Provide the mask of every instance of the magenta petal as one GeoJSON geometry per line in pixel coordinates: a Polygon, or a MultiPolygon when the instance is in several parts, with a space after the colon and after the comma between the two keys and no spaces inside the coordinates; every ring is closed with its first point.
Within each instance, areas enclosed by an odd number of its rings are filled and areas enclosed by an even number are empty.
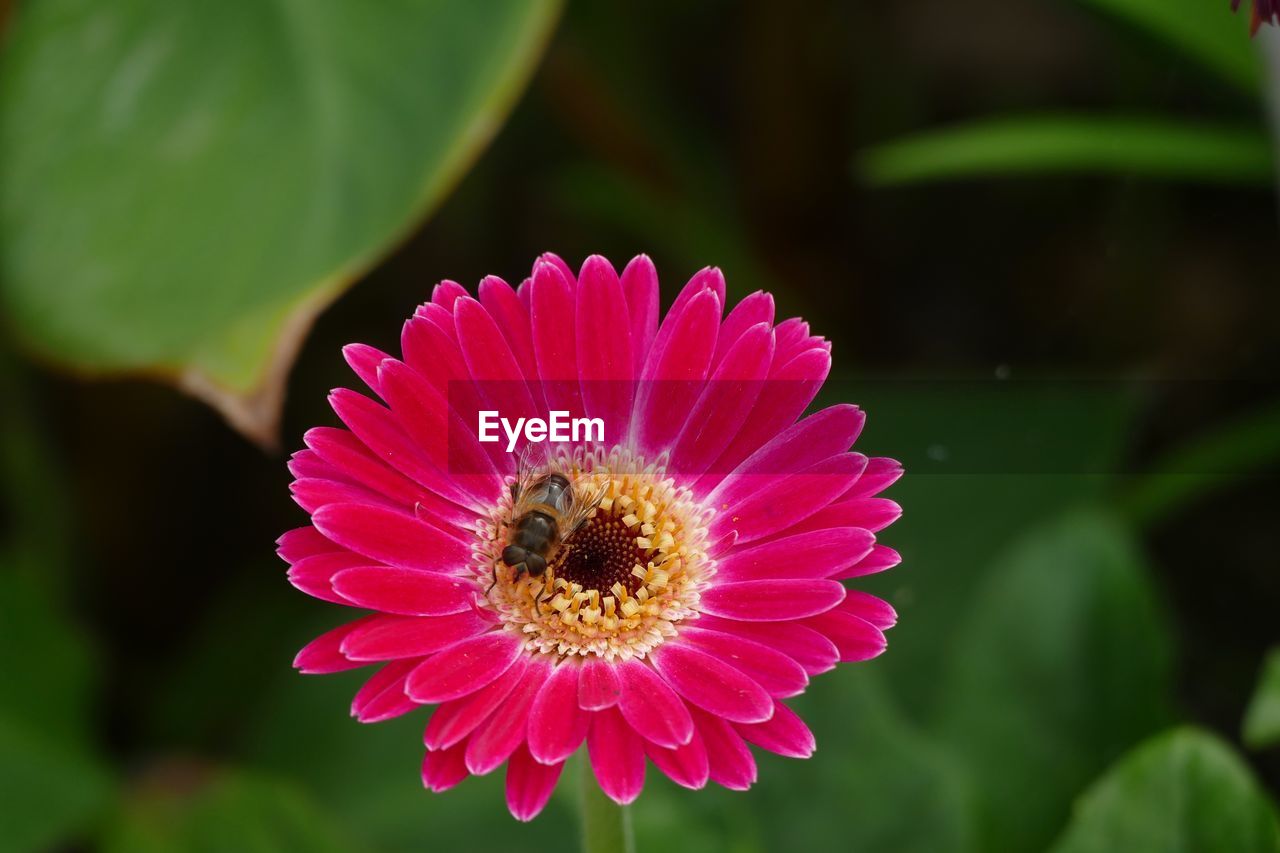
{"type": "Polygon", "coordinates": [[[616,705],[621,697],[622,687],[613,664],[606,662],[595,656],[590,656],[581,665],[579,681],[579,704],[582,709],[588,711],[598,711],[616,705]]]}
{"type": "Polygon", "coordinates": [[[657,330],[659,313],[659,283],[656,269],[648,256],[641,254],[628,263],[621,276],[621,284],[628,308],[634,364],[634,375],[639,376],[657,330]]]}
{"type": "Polygon", "coordinates": [[[303,527],[292,529],[281,535],[277,540],[277,554],[287,563],[294,564],[308,557],[326,553],[343,552],[342,548],[326,538],[310,524],[303,527]]]}
{"type": "Polygon", "coordinates": [[[492,631],[459,642],[442,650],[419,665],[408,678],[407,692],[418,703],[440,703],[471,694],[492,682],[512,665],[522,650],[519,640],[501,631],[492,631]]]}
{"type": "Polygon", "coordinates": [[[517,685],[500,711],[490,716],[469,739],[466,751],[466,765],[474,775],[485,775],[500,766],[526,739],[529,711],[534,700],[550,673],[550,666],[542,661],[534,661],[529,667],[522,681],[517,685]]]}
{"type": "Polygon", "coordinates": [[[756,724],[734,724],[737,731],[747,740],[773,753],[793,758],[810,758],[816,747],[816,741],[811,731],[795,712],[780,702],[777,702],[773,716],[770,720],[756,724]]]}
{"type": "Polygon", "coordinates": [[[688,743],[674,748],[669,748],[645,741],[645,751],[657,768],[679,785],[696,790],[704,787],[709,777],[709,765],[706,748],[699,733],[695,729],[688,743]]]}
{"type": "Polygon", "coordinates": [[[352,715],[363,723],[379,722],[396,717],[413,710],[419,706],[405,694],[405,684],[408,674],[419,663],[419,659],[397,660],[384,666],[363,685],[354,697],[351,708],[352,715]]]}
{"type": "Polygon", "coordinates": [[[390,356],[376,348],[363,344],[350,344],[342,348],[342,352],[345,360],[352,369],[367,386],[376,393],[380,393],[377,372],[377,368],[381,361],[390,356]]]}
{"type": "MultiPolygon", "coordinates": [[[[739,544],[745,544],[786,529],[807,518],[829,504],[833,497],[845,491],[865,467],[867,457],[854,453],[842,453],[805,468],[800,472],[782,478],[766,477],[756,488],[745,494],[736,502],[728,505],[718,504],[721,508],[712,524],[712,536],[722,535],[732,528],[739,532],[739,544]]],[[[857,522],[839,526],[867,527],[857,522]]]]}
{"type": "Polygon", "coordinates": [[[392,469],[380,460],[353,434],[347,430],[324,427],[318,427],[307,431],[303,440],[316,454],[353,482],[358,482],[398,503],[411,506],[423,496],[425,490],[402,474],[392,469]]]}
{"type": "Polygon", "coordinates": [[[319,554],[301,559],[290,568],[287,575],[290,583],[302,591],[320,599],[346,605],[350,604],[349,600],[337,593],[332,586],[332,577],[340,571],[366,565],[369,559],[342,549],[342,551],[319,554]]]}
{"type": "Polygon", "coordinates": [[[313,514],[313,524],[329,539],[355,552],[395,567],[428,571],[447,572],[468,564],[471,557],[469,548],[460,541],[419,519],[389,508],[365,504],[336,504],[325,506],[313,514]]]}
{"type": "Polygon", "coordinates": [[[536,260],[534,266],[535,273],[540,264],[547,264],[555,268],[560,274],[571,290],[576,289],[577,283],[573,270],[567,262],[559,255],[553,252],[543,252],[536,260]]]}
{"type": "Polygon", "coordinates": [[[709,765],[709,778],[721,785],[732,790],[746,790],[756,781],[757,773],[755,762],[747,745],[730,724],[722,718],[694,709],[695,724],[706,748],[709,765]]]}
{"type": "Polygon", "coordinates": [[[539,414],[539,408],[535,403],[526,383],[523,370],[495,321],[478,301],[466,296],[455,303],[455,321],[459,344],[471,375],[478,384],[482,395],[506,417],[531,417],[539,414]]]}
{"type": "Polygon", "coordinates": [[[829,671],[836,666],[840,658],[838,649],[827,637],[812,629],[795,622],[743,622],[704,615],[695,623],[699,626],[761,642],[787,655],[801,665],[810,676],[829,671]]]}
{"type": "Polygon", "coordinates": [[[735,344],[702,390],[674,443],[671,469],[688,478],[700,477],[724,450],[752,408],[762,388],[762,382],[767,374],[773,350],[772,332],[766,323],[760,323],[746,331],[735,344]]]}
{"type": "Polygon", "coordinates": [[[692,627],[681,629],[680,636],[682,641],[732,666],[757,683],[771,695],[777,697],[795,696],[802,692],[808,684],[808,678],[803,667],[789,656],[762,643],[729,634],[692,627]]]}
{"type": "Polygon", "coordinates": [[[563,762],[548,765],[535,761],[526,747],[522,745],[511,754],[506,775],[506,798],[509,810],[518,821],[526,822],[537,816],[548,802],[563,769],[563,762]]]}
{"type": "Polygon", "coordinates": [[[313,513],[323,507],[333,504],[349,504],[353,503],[370,504],[396,509],[395,505],[388,499],[360,486],[335,480],[300,477],[291,465],[291,471],[297,478],[290,485],[290,492],[299,506],[309,513],[313,513]]]}
{"type": "Polygon", "coordinates": [[[536,392],[538,378],[529,313],[509,284],[495,276],[487,276],[481,282],[478,290],[479,300],[501,331],[530,385],[530,390],[536,392]]]}
{"type": "Polygon", "coordinates": [[[883,571],[896,566],[901,563],[901,556],[897,551],[887,546],[876,544],[867,555],[854,565],[831,575],[832,579],[841,579],[859,577],[883,571]]]}
{"type": "Polygon", "coordinates": [[[769,622],[799,619],[825,612],[840,603],[847,592],[839,582],[828,580],[761,580],[747,582],[718,584],[702,593],[701,606],[704,612],[729,619],[753,622],[769,622]]]}
{"type": "Polygon", "coordinates": [[[621,805],[629,804],[637,798],[643,787],[645,771],[645,757],[642,739],[636,736],[617,709],[611,708],[594,713],[587,741],[591,764],[600,787],[608,797],[621,805]]]}
{"type": "Polygon", "coordinates": [[[772,712],[773,701],[767,692],[753,680],[732,666],[708,654],[676,641],[669,641],[650,654],[653,665],[661,675],[677,692],[691,703],[725,719],[737,722],[758,722],[769,718],[772,712]]]}
{"type": "Polygon", "coordinates": [[[466,289],[456,282],[445,279],[434,286],[432,294],[432,302],[449,311],[454,310],[456,300],[467,295],[466,289]]]}
{"type": "Polygon", "coordinates": [[[465,744],[460,744],[449,749],[437,751],[428,751],[424,756],[421,773],[424,786],[431,791],[439,793],[454,787],[469,776],[464,760],[465,744]]]}
{"type": "Polygon", "coordinates": [[[867,468],[846,497],[870,497],[877,494],[897,481],[903,475],[903,466],[897,460],[881,457],[876,457],[869,460],[867,468]]]}
{"type": "Polygon", "coordinates": [[[686,705],[669,685],[647,664],[635,659],[616,665],[622,687],[619,709],[627,723],[641,736],[663,747],[674,748],[688,743],[693,734],[693,723],[686,705]]]}
{"type": "Polygon", "coordinates": [[[842,569],[857,563],[870,553],[875,543],[875,536],[862,528],[847,527],[826,529],[772,540],[745,548],[737,548],[720,558],[717,570],[717,580],[725,582],[747,581],[774,578],[828,578],[842,569]]]}
{"type": "Polygon", "coordinates": [[[861,661],[873,658],[882,653],[887,645],[884,634],[870,623],[849,613],[836,609],[805,620],[806,625],[818,631],[831,640],[839,650],[842,661],[861,661]]]}
{"type": "Polygon", "coordinates": [[[590,720],[589,714],[580,708],[578,700],[579,680],[581,667],[576,660],[566,660],[557,665],[535,698],[529,714],[528,745],[532,756],[539,762],[546,765],[557,764],[568,758],[585,739],[590,720]]]}
{"type": "Polygon", "coordinates": [[[535,263],[530,292],[531,327],[537,330],[533,340],[539,375],[543,381],[543,392],[547,405],[554,409],[568,411],[580,417],[584,410],[578,371],[575,326],[576,308],[570,276],[566,276],[560,268],[550,262],[535,263]]]}
{"type": "Polygon", "coordinates": [[[717,368],[731,348],[748,329],[762,322],[772,328],[775,311],[773,296],[763,291],[755,291],[737,304],[729,313],[722,324],[718,335],[717,348],[712,361],[712,369],[717,368]]]}
{"type": "Polygon", "coordinates": [[[484,616],[477,610],[467,610],[453,615],[434,617],[420,617],[379,614],[369,622],[347,636],[342,645],[343,654],[353,660],[385,660],[428,655],[489,629],[494,625],[493,620],[484,616]]]}
{"type": "Polygon", "coordinates": [[[471,581],[436,573],[407,569],[376,566],[365,566],[340,571],[331,580],[334,591],[355,605],[389,613],[417,616],[442,616],[463,612],[471,607],[476,584],[471,581]]]}
{"type": "Polygon", "coordinates": [[[606,445],[625,440],[634,391],[635,366],[630,335],[630,319],[620,280],[609,262],[596,254],[586,260],[580,272],[575,324],[578,331],[577,356],[585,408],[588,416],[604,420],[606,445]]]}
{"type": "Polygon", "coordinates": [[[424,732],[424,745],[431,749],[442,749],[451,747],[464,739],[489,718],[498,708],[502,707],[513,690],[523,679],[531,659],[521,655],[514,664],[492,682],[469,696],[440,705],[433,714],[424,732]]]}
{"type": "Polygon", "coordinates": [[[894,501],[881,498],[860,498],[845,502],[841,505],[848,508],[848,517],[855,526],[863,527],[873,532],[877,532],[887,527],[899,518],[902,513],[901,507],[894,501]]]}
{"type": "Polygon", "coordinates": [[[713,292],[706,291],[691,299],[681,312],[673,308],[659,329],[644,369],[632,419],[632,434],[642,451],[655,454],[669,448],[681,429],[702,388],[714,349],[721,306],[713,292]]]}
{"type": "Polygon", "coordinates": [[[839,610],[849,613],[866,621],[881,630],[886,630],[894,626],[897,621],[897,613],[889,603],[868,593],[858,590],[849,590],[845,599],[839,606],[839,610]]]}
{"type": "Polygon", "coordinates": [[[677,296],[668,313],[668,317],[681,310],[693,299],[705,292],[709,292],[715,295],[718,304],[722,307],[726,304],[726,284],[722,271],[715,267],[706,267],[694,274],[677,296]]]}
{"type": "Polygon", "coordinates": [[[367,665],[363,662],[350,661],[341,651],[342,641],[352,632],[367,624],[374,617],[364,617],[326,632],[315,638],[296,654],[293,665],[302,672],[308,674],[319,674],[336,672],[367,665]]]}

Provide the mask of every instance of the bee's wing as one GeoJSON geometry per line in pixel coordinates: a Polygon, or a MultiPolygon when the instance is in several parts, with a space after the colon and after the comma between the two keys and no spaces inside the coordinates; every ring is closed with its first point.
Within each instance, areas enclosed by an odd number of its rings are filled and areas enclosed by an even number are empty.
{"type": "Polygon", "coordinates": [[[512,495],[513,501],[512,518],[520,518],[529,508],[529,499],[532,493],[532,487],[536,480],[536,469],[533,463],[532,445],[526,445],[517,460],[517,470],[515,480],[512,486],[512,495]]]}
{"type": "Polygon", "coordinates": [[[573,489],[573,499],[569,508],[564,514],[562,528],[566,537],[576,531],[590,516],[600,503],[604,496],[608,486],[607,482],[587,492],[580,489],[573,489]]]}

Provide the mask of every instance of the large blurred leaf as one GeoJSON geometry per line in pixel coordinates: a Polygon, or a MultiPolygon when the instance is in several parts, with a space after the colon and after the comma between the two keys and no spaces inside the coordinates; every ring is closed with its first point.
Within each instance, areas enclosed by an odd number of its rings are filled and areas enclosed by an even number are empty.
{"type": "Polygon", "coordinates": [[[1280,646],[1271,650],[1264,663],[1255,692],[1247,708],[1243,730],[1244,741],[1249,747],[1258,749],[1280,744],[1280,646]]]}
{"type": "Polygon", "coordinates": [[[1148,853],[1272,853],[1280,849],[1280,834],[1272,805],[1244,765],[1228,746],[1209,733],[1186,727],[1155,737],[1130,752],[1080,799],[1070,827],[1053,849],[1054,853],[1110,853],[1114,851],[1144,851],[1148,853]]]}
{"type": "Polygon", "coordinates": [[[1097,173],[1215,183],[1268,185],[1273,177],[1273,158],[1270,142],[1263,128],[1199,124],[1155,118],[1031,115],[983,119],[964,125],[921,133],[874,147],[860,155],[858,169],[865,179],[876,185],[889,186],[979,176],[1097,173]]]}
{"type": "Polygon", "coordinates": [[[1133,542],[1116,523],[1100,515],[1082,513],[1069,516],[1026,537],[987,580],[952,651],[952,669],[942,707],[941,731],[975,771],[983,807],[980,849],[1040,850],[1066,818],[1068,803],[1077,790],[1133,742],[1168,722],[1170,643],[1166,625],[1133,542]]]}
{"type": "Polygon", "coordinates": [[[529,73],[556,16],[557,0],[404,0],[364,3],[233,0],[208,4],[53,0],[21,5],[0,66],[0,292],[12,326],[27,343],[52,360],[92,371],[142,370],[166,376],[214,403],[241,428],[262,440],[273,435],[285,373],[312,318],[436,204],[494,132],[529,73]]]}
{"type": "Polygon", "coordinates": [[[353,848],[322,810],[293,785],[278,779],[246,772],[214,772],[212,776],[200,767],[176,765],[157,769],[132,796],[105,831],[103,849],[111,853],[349,853],[353,848]]]}
{"type": "Polygon", "coordinates": [[[103,805],[109,793],[108,778],[89,745],[89,715],[90,659],[82,637],[57,611],[44,589],[0,561],[0,693],[0,849],[11,851],[42,850],[78,831],[103,805]]]}
{"type": "Polygon", "coordinates": [[[1215,0],[1080,0],[1140,27],[1165,43],[1184,52],[1224,79],[1251,93],[1259,90],[1262,77],[1259,56],[1249,41],[1247,10],[1243,15],[1231,16],[1226,0],[1220,3],[1215,0]]]}

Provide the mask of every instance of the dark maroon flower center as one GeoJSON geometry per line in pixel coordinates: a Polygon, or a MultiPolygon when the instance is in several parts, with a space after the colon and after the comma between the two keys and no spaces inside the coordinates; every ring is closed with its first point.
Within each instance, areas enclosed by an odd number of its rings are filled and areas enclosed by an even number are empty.
{"type": "Polygon", "coordinates": [[[552,566],[555,576],[571,583],[577,583],[585,590],[597,590],[606,596],[615,584],[620,584],[630,593],[635,593],[642,584],[642,579],[631,571],[637,565],[645,566],[651,558],[636,544],[636,535],[621,519],[601,511],[565,542],[552,566]]]}

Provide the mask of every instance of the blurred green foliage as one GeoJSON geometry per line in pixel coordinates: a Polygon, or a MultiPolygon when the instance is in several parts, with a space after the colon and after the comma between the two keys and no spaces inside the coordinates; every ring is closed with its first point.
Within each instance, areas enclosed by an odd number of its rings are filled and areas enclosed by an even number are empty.
{"type": "Polygon", "coordinates": [[[1243,728],[1243,740],[1252,749],[1262,749],[1280,744],[1280,647],[1271,651],[1264,663],[1254,695],[1248,707],[1243,728]]]}

